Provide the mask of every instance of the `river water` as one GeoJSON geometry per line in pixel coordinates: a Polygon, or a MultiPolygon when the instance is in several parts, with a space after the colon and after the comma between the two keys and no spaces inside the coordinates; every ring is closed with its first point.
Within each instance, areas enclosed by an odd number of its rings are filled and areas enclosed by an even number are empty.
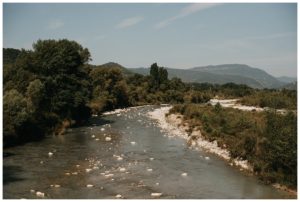
{"type": "Polygon", "coordinates": [[[39,142],[33,142],[20,146],[4,149],[3,166],[3,198],[8,199],[18,199],[22,198],[33,199],[42,197],[35,195],[38,190],[46,195],[41,198],[60,199],[114,199],[118,195],[123,198],[139,199],[156,198],[151,193],[163,193],[159,198],[178,199],[227,199],[235,198],[239,199],[248,198],[252,199],[279,198],[291,198],[288,194],[261,183],[254,177],[248,176],[231,167],[225,162],[216,156],[200,151],[190,149],[184,140],[176,137],[170,137],[159,129],[153,120],[149,118],[146,113],[158,107],[152,106],[133,108],[125,112],[91,119],[87,126],[70,129],[65,136],[49,137],[39,142]],[[186,172],[186,176],[181,175],[186,172]],[[49,156],[50,151],[53,155],[49,156]]]}

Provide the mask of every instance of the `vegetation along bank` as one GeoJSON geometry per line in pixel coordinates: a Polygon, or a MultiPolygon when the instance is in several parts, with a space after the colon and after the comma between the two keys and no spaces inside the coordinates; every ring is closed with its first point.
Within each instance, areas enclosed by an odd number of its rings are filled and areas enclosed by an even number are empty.
{"type": "Polygon", "coordinates": [[[191,127],[200,127],[202,135],[207,139],[211,141],[217,140],[219,145],[227,145],[231,156],[246,159],[254,166],[254,171],[263,180],[270,183],[277,182],[293,187],[297,187],[297,141],[297,116],[291,112],[284,116],[270,112],[261,113],[245,112],[218,106],[201,105],[216,96],[220,98],[239,98],[243,104],[274,108],[283,108],[295,110],[297,94],[296,90],[266,89],[254,89],[247,86],[230,83],[224,85],[203,83],[185,83],[175,77],[169,80],[167,68],[160,67],[155,63],[151,65],[148,75],[136,74],[116,63],[109,63],[102,65],[90,65],[91,57],[89,50],[74,41],[63,40],[39,40],[33,44],[33,50],[4,49],[3,84],[3,136],[4,146],[8,146],[39,139],[51,134],[63,134],[66,128],[71,126],[85,123],[92,114],[99,115],[105,111],[132,106],[167,103],[176,105],[170,112],[182,114],[191,127]]]}

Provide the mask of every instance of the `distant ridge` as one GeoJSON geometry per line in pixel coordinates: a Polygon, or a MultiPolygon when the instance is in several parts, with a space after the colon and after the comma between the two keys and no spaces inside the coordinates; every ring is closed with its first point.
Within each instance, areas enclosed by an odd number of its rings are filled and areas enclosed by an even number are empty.
{"type": "MultiPolygon", "coordinates": [[[[260,69],[252,67],[242,64],[224,64],[220,65],[212,65],[199,67],[195,67],[188,69],[181,69],[167,68],[170,78],[175,77],[181,78],[185,82],[194,82],[203,83],[203,82],[219,84],[223,84],[231,82],[238,84],[244,84],[254,88],[279,88],[285,85],[286,83],[280,81],[275,77],[260,69]]],[[[149,68],[133,68],[129,71],[145,75],[149,74],[149,68]]]]}

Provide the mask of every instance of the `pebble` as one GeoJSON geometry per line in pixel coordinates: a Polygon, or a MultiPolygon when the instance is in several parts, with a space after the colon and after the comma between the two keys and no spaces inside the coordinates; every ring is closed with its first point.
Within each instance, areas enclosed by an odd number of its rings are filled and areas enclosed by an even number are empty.
{"type": "Polygon", "coordinates": [[[211,159],[210,158],[206,156],[205,159],[207,160],[211,159]]]}
{"type": "Polygon", "coordinates": [[[114,174],[108,174],[104,175],[104,176],[108,178],[114,176],[114,174]]]}
{"type": "Polygon", "coordinates": [[[135,142],[131,142],[131,145],[135,145],[137,143],[135,142]]]}
{"type": "Polygon", "coordinates": [[[156,185],[158,186],[159,184],[157,181],[156,185]]]}
{"type": "Polygon", "coordinates": [[[31,193],[35,193],[35,190],[31,189],[30,191],[31,193]]]}
{"type": "Polygon", "coordinates": [[[36,196],[41,197],[45,197],[45,193],[38,191],[36,192],[36,196]]]}
{"type": "Polygon", "coordinates": [[[76,165],[77,168],[81,166],[80,165],[76,165]]]}
{"type": "Polygon", "coordinates": [[[90,184],[86,185],[87,189],[88,188],[94,187],[94,185],[90,184]]]}
{"type": "Polygon", "coordinates": [[[150,168],[146,170],[149,172],[152,172],[154,170],[150,168]]]}
{"type": "Polygon", "coordinates": [[[153,161],[155,159],[151,157],[150,160],[153,161]]]}
{"type": "Polygon", "coordinates": [[[111,141],[111,137],[107,137],[106,136],[105,141],[111,141]]]}
{"type": "Polygon", "coordinates": [[[117,157],[118,162],[119,161],[123,160],[123,158],[121,157],[117,157]]]}
{"type": "Polygon", "coordinates": [[[101,131],[105,131],[105,128],[101,128],[101,131]]]}
{"type": "Polygon", "coordinates": [[[49,157],[53,156],[53,154],[54,153],[50,152],[48,154],[49,157]]]}
{"type": "Polygon", "coordinates": [[[88,174],[89,172],[93,170],[91,169],[87,168],[89,169],[85,169],[88,174]]]}
{"type": "Polygon", "coordinates": [[[71,174],[67,172],[67,173],[64,174],[68,176],[71,174]]]}
{"type": "Polygon", "coordinates": [[[41,161],[40,160],[40,164],[43,164],[45,162],[41,161]]]}
{"type": "Polygon", "coordinates": [[[187,176],[187,173],[182,173],[181,176],[185,176],[183,177],[187,176]]]}
{"type": "Polygon", "coordinates": [[[120,168],[120,172],[125,172],[127,170],[124,168],[120,168]]]}
{"type": "Polygon", "coordinates": [[[95,135],[90,136],[93,138],[95,138],[95,135]]]}
{"type": "Polygon", "coordinates": [[[62,186],[57,184],[53,186],[56,188],[60,188],[62,186]]]}
{"type": "Polygon", "coordinates": [[[122,198],[122,195],[119,194],[114,197],[118,198],[122,198]]]}
{"type": "Polygon", "coordinates": [[[73,172],[72,175],[78,175],[78,172],[73,172]]]}
{"type": "Polygon", "coordinates": [[[155,197],[159,197],[163,194],[161,193],[151,193],[151,196],[155,197]]]}

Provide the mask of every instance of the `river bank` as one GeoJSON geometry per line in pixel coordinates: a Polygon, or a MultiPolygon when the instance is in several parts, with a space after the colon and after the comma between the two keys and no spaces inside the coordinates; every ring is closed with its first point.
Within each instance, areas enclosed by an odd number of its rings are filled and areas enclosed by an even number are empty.
{"type": "Polygon", "coordinates": [[[244,175],[230,166],[224,161],[214,155],[205,152],[187,147],[185,138],[171,138],[158,126],[156,121],[146,115],[161,106],[147,106],[122,110],[117,110],[101,117],[92,117],[86,125],[73,128],[68,130],[66,135],[58,136],[49,136],[41,141],[28,143],[24,145],[10,148],[3,150],[8,154],[3,160],[3,198],[8,199],[108,199],[122,198],[127,199],[151,199],[159,197],[161,199],[270,199],[294,198],[284,192],[265,185],[253,177],[244,175]]]}
{"type": "Polygon", "coordinates": [[[229,151],[225,149],[218,146],[217,141],[212,142],[205,140],[201,134],[201,130],[194,129],[189,133],[187,132],[190,128],[188,124],[183,121],[183,116],[179,114],[171,114],[166,116],[172,107],[168,106],[169,107],[165,107],[159,108],[151,112],[149,112],[149,116],[153,119],[157,120],[159,126],[171,136],[177,136],[186,140],[189,145],[198,149],[201,149],[214,154],[228,161],[231,166],[235,166],[240,167],[241,171],[245,170],[248,171],[253,172],[253,166],[250,165],[247,160],[231,159],[229,151]]]}
{"type": "MultiPolygon", "coordinates": [[[[236,167],[241,171],[246,172],[249,174],[256,174],[253,170],[253,166],[247,160],[243,160],[239,158],[231,158],[229,150],[226,149],[226,145],[222,145],[223,147],[218,146],[217,140],[212,142],[208,141],[202,136],[199,128],[195,127],[191,128],[188,123],[183,120],[183,116],[180,114],[168,114],[170,109],[173,107],[169,106],[167,107],[162,107],[153,111],[148,113],[149,117],[156,120],[159,127],[160,127],[171,136],[177,136],[186,140],[187,144],[197,150],[203,150],[207,152],[212,153],[218,156],[227,161],[230,166],[236,167]]],[[[292,195],[297,196],[297,191],[280,184],[276,183],[271,185],[276,188],[287,192],[292,195]]],[[[236,102],[236,100],[231,101],[223,103],[226,107],[230,107],[234,105],[232,102],[236,102]]]]}

